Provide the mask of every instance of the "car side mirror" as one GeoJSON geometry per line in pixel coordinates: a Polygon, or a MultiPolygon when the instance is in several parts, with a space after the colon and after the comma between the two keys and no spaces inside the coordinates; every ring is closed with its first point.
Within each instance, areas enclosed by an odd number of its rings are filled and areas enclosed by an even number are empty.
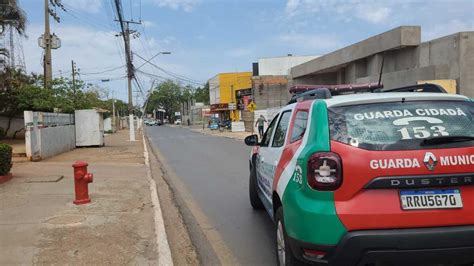
{"type": "Polygon", "coordinates": [[[259,144],[258,139],[258,135],[254,134],[254,135],[247,136],[244,141],[246,145],[251,146],[258,146],[259,144]]]}

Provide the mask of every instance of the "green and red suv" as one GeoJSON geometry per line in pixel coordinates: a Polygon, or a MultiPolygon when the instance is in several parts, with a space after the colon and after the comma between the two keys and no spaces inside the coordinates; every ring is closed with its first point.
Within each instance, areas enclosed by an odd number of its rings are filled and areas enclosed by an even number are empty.
{"type": "Polygon", "coordinates": [[[334,89],[317,89],[301,94],[297,102],[287,105],[274,117],[260,142],[255,134],[246,138],[245,143],[253,147],[250,158],[250,200],[253,208],[266,210],[275,222],[277,260],[279,265],[290,265],[302,262],[324,265],[376,265],[465,264],[472,265],[474,257],[474,103],[467,97],[442,93],[414,92],[406,89],[366,93],[356,93],[334,96],[341,92],[334,89]]]}

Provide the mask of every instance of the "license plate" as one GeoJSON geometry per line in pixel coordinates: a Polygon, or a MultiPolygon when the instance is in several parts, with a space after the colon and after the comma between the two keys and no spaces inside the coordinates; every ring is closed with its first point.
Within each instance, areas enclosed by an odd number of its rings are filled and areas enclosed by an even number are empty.
{"type": "Polygon", "coordinates": [[[460,189],[449,189],[447,190],[404,190],[400,191],[400,196],[402,208],[404,210],[412,210],[435,209],[451,209],[462,208],[463,204],[460,189]]]}

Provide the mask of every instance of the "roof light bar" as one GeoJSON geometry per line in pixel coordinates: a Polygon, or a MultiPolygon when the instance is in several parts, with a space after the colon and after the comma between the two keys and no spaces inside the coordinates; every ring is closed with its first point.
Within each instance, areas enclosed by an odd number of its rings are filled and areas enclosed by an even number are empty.
{"type": "Polygon", "coordinates": [[[372,90],[383,88],[383,84],[381,84],[374,82],[369,83],[357,84],[349,84],[327,85],[297,85],[290,87],[289,92],[292,93],[297,94],[308,91],[322,88],[326,88],[330,90],[334,94],[344,93],[348,92],[367,91],[367,90],[374,91],[372,90]]]}

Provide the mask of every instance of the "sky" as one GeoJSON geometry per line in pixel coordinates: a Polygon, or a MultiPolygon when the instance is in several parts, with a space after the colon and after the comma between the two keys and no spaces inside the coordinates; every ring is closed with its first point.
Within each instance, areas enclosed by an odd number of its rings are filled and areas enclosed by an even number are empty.
{"type": "MultiPolygon", "coordinates": [[[[155,66],[147,64],[141,67],[137,75],[145,91],[149,89],[153,80],[178,79],[184,84],[198,86],[220,72],[251,71],[252,63],[262,58],[288,55],[322,55],[402,25],[417,25],[422,27],[422,41],[429,40],[457,32],[474,30],[474,0],[430,0],[424,1],[394,0],[388,1],[352,0],[150,0],[121,0],[126,20],[141,21],[141,25],[130,26],[139,33],[132,41],[132,49],[136,55],[132,58],[136,68],[144,62],[140,57],[148,59],[160,52],[171,52],[171,55],[159,55],[151,61],[155,66]]],[[[53,51],[53,77],[71,77],[71,59],[76,62],[82,80],[109,90],[109,97],[113,95],[123,100],[127,99],[126,73],[122,38],[114,36],[119,32],[119,24],[115,21],[114,0],[62,0],[67,11],[55,10],[61,19],[60,24],[51,19],[51,30],[61,39],[62,47],[53,51]],[[110,82],[101,82],[107,78],[110,82]]],[[[44,31],[44,8],[42,0],[18,0],[29,20],[26,32],[28,38],[22,40],[27,71],[42,73],[42,50],[38,45],[37,39],[44,31]]]]}

